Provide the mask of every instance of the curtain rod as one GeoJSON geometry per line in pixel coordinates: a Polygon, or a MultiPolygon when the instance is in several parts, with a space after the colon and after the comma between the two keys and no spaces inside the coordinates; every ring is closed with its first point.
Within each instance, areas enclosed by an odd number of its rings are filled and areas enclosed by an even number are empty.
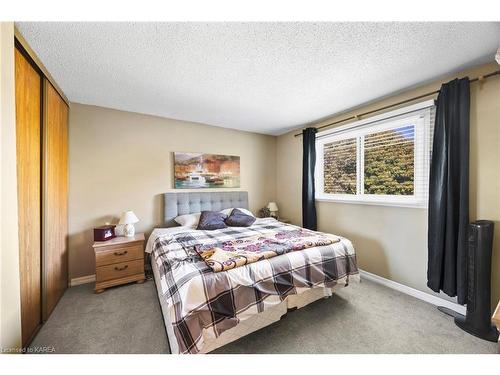
{"type": "MultiPolygon", "coordinates": [[[[414,97],[395,103],[388,105],[372,110],[340,120],[335,121],[318,127],[315,129],[319,130],[341,123],[351,120],[359,120],[360,118],[373,113],[381,111],[404,104],[420,99],[437,94],[441,91],[439,89],[434,91],[430,92],[414,97]]],[[[500,74],[500,70],[498,70],[487,74],[479,76],[475,78],[469,80],[470,82],[483,81],[488,78],[500,74]]],[[[297,137],[302,135],[302,133],[298,133],[293,136],[297,137]]]]}

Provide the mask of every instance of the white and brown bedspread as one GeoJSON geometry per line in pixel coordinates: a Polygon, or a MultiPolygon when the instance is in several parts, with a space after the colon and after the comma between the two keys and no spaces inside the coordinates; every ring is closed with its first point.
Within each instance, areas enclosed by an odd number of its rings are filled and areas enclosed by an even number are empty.
{"type": "Polygon", "coordinates": [[[299,294],[312,288],[332,288],[338,285],[347,285],[350,280],[359,280],[355,251],[350,241],[344,238],[315,232],[303,236],[315,240],[292,249],[287,249],[286,241],[280,241],[279,253],[267,258],[235,267],[218,273],[202,259],[199,253],[200,249],[222,248],[228,244],[244,243],[246,239],[287,238],[298,238],[297,234],[304,233],[302,228],[282,223],[272,219],[259,219],[250,227],[231,227],[219,230],[205,231],[181,228],[177,233],[173,227],[165,233],[159,232],[153,233],[147,248],[159,271],[161,294],[168,307],[167,312],[181,353],[197,353],[201,349],[205,337],[217,337],[224,331],[234,327],[241,321],[283,301],[291,294],[299,294]]]}
{"type": "MultiPolygon", "coordinates": [[[[215,272],[220,272],[239,267],[265,259],[267,259],[293,251],[297,251],[316,246],[326,246],[340,241],[339,237],[328,234],[300,228],[291,231],[287,226],[284,230],[278,230],[267,233],[259,233],[241,238],[219,241],[215,244],[211,238],[202,238],[199,244],[194,246],[195,249],[210,268],[215,272]]],[[[178,241],[183,243],[191,243],[191,238],[187,236],[178,238],[178,241]]]]}

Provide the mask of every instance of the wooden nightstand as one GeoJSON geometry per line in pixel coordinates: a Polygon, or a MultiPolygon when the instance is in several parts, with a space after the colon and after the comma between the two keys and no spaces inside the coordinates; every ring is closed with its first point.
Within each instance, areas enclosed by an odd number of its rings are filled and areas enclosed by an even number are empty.
{"type": "Polygon", "coordinates": [[[100,293],[109,287],[132,282],[142,283],[145,279],[144,268],[144,246],[145,238],[143,233],[139,233],[132,237],[117,237],[108,241],[98,242],[94,242],[93,246],[95,254],[96,270],[96,276],[95,293],[100,293]]]}

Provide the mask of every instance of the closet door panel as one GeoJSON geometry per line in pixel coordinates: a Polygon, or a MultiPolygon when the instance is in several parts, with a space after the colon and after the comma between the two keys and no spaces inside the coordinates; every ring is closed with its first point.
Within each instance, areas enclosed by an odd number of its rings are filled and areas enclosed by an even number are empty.
{"type": "Polygon", "coordinates": [[[20,276],[22,339],[23,347],[27,344],[36,332],[41,322],[41,163],[41,76],[16,48],[15,55],[16,122],[17,162],[19,236],[20,256],[20,276]]]}
{"type": "Polygon", "coordinates": [[[44,79],[44,135],[43,170],[44,200],[43,219],[44,241],[43,250],[44,288],[43,319],[47,319],[68,286],[68,250],[67,246],[68,226],[67,222],[68,208],[68,107],[51,84],[44,79]]]}

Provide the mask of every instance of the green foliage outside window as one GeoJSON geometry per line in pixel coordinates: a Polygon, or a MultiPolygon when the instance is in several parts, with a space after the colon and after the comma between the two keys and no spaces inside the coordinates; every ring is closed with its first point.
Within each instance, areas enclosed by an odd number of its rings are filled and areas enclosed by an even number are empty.
{"type": "MultiPolygon", "coordinates": [[[[400,128],[371,134],[364,137],[364,193],[380,195],[414,195],[414,126],[410,125],[400,128]]],[[[357,178],[356,170],[357,160],[357,138],[352,138],[332,142],[324,145],[324,192],[330,194],[356,194],[357,178]]]]}
{"type": "Polygon", "coordinates": [[[324,192],[331,194],[356,194],[356,138],[337,141],[324,145],[324,192]]]}
{"type": "Polygon", "coordinates": [[[394,130],[376,133],[365,137],[365,157],[364,180],[364,194],[391,195],[414,195],[414,131],[413,126],[394,130]]]}

